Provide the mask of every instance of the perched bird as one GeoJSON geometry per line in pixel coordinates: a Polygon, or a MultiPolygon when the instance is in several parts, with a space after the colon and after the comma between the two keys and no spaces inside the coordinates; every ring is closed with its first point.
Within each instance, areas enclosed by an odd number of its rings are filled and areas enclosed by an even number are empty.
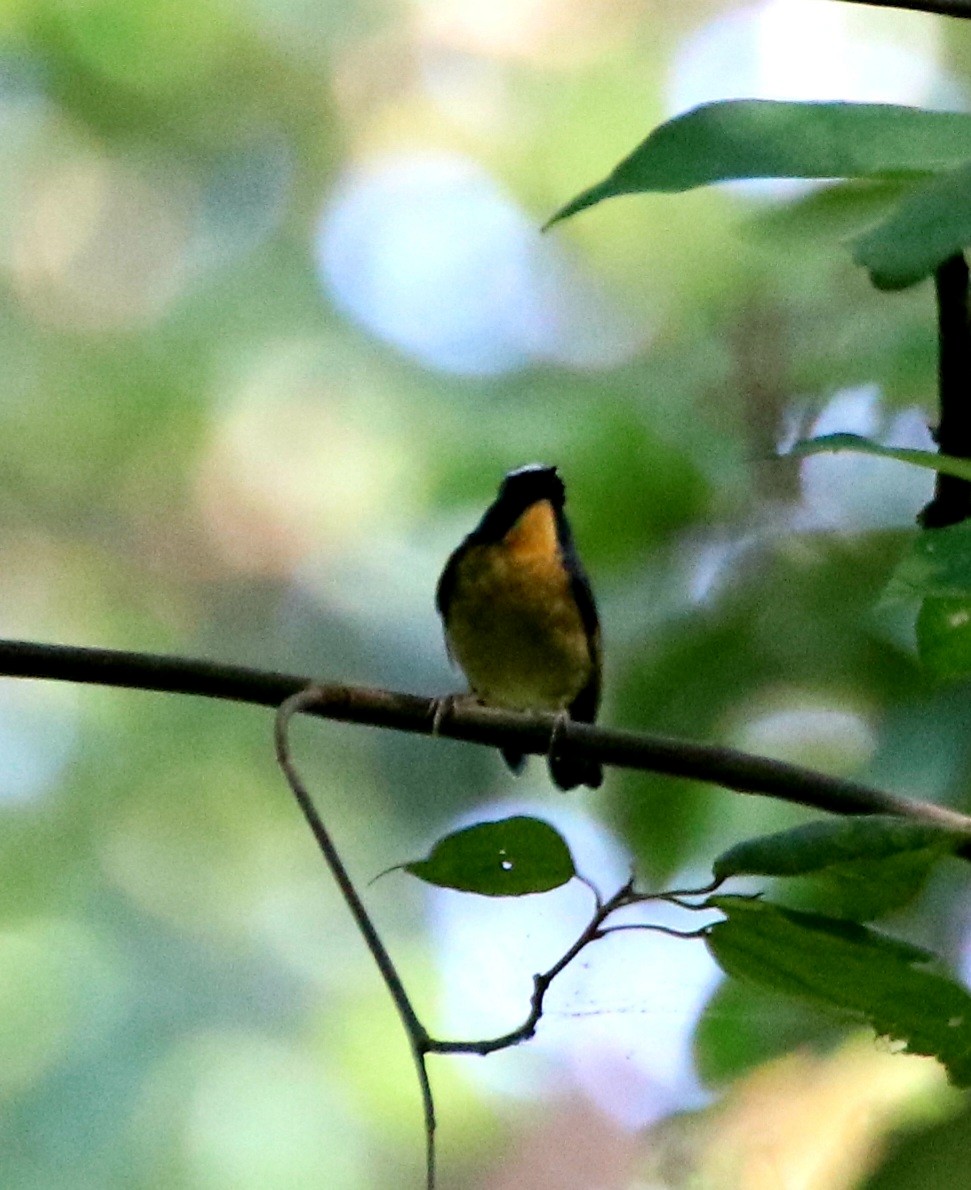
{"type": "MultiPolygon", "coordinates": [[[[598,617],[589,582],[578,559],[564,509],[565,489],[555,467],[533,464],[509,472],[477,527],[467,536],[448,559],[438,584],[435,602],[443,621],[450,656],[458,662],[479,702],[507,709],[564,713],[577,720],[593,723],[600,700],[601,650],[598,617]]],[[[549,758],[551,778],[564,791],[584,784],[596,789],[603,780],[598,762],[557,751],[554,745],[549,758]]],[[[510,749],[502,752],[512,771],[520,771],[524,757],[510,749]]]]}

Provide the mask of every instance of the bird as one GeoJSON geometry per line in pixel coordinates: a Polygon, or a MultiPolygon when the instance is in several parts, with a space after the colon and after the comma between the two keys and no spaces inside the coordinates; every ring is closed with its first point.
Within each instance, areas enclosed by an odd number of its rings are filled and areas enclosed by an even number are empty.
{"type": "MultiPolygon", "coordinates": [[[[564,509],[566,488],[555,467],[534,462],[506,473],[494,502],[447,560],[436,588],[436,605],[443,622],[447,651],[464,673],[474,697],[482,704],[525,712],[552,712],[581,722],[594,723],[599,708],[602,670],[601,632],[591,586],[577,554],[564,509]]],[[[604,776],[597,761],[556,749],[555,740],[548,759],[551,779],[564,792],[581,785],[598,788],[604,776]]],[[[502,749],[503,758],[515,773],[522,770],[525,757],[513,749],[502,749]]]]}

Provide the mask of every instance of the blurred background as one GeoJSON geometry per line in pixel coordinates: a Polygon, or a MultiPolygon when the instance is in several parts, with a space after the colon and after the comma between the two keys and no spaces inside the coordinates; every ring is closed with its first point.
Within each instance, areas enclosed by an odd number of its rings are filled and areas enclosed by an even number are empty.
{"type": "MultiPolygon", "coordinates": [[[[889,462],[844,456],[773,462],[778,445],[806,433],[854,430],[897,444],[926,445],[934,407],[935,335],[931,287],[878,295],[841,244],[887,193],[763,183],[612,202],[540,236],[552,211],[604,174],[660,121],[707,99],[748,96],[868,100],[965,109],[971,106],[971,26],[821,0],[238,0],[2,0],[0,21],[0,634],[36,640],[177,653],[434,695],[455,689],[432,600],[437,573],[511,467],[535,460],[558,464],[606,630],[606,723],[729,743],[968,808],[971,708],[967,686],[934,686],[916,666],[911,612],[879,598],[933,480],[889,462]]],[[[419,1097],[398,1022],[273,763],[268,713],[185,698],[8,680],[0,683],[0,1185],[6,1190],[360,1190],[423,1184],[419,1097]]],[[[963,1185],[970,1125],[936,1067],[721,979],[702,945],[628,932],[597,944],[556,986],[534,1043],[487,1059],[435,1059],[443,1187],[481,1190],[693,1187],[806,1190],[963,1185]],[[907,1152],[875,1175],[889,1135],[904,1129],[944,1159],[942,1181],[907,1181],[907,1152]]],[[[438,835],[474,820],[523,810],[549,819],[567,836],[587,876],[610,894],[634,865],[646,886],[706,880],[714,854],[739,838],[805,820],[804,811],[680,781],[612,772],[601,791],[559,795],[537,761],[516,782],[490,751],[316,722],[295,729],[298,762],[358,881],[425,852],[438,835]]],[[[591,912],[582,886],[506,904],[427,889],[398,872],[366,889],[367,899],[431,1031],[451,1037],[503,1033],[525,1017],[532,974],[558,957],[591,912]]],[[[893,930],[934,944],[971,981],[971,903],[956,874],[944,874],[893,930]]]]}

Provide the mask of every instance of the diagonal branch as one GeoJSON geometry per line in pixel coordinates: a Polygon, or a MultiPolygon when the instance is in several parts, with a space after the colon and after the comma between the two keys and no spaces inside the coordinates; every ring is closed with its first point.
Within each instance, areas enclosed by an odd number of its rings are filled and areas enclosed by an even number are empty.
{"type": "Polygon", "coordinates": [[[852,2],[882,8],[894,8],[937,15],[948,16],[961,19],[971,19],[971,0],[848,0],[852,2]]]}
{"type": "Polygon", "coordinates": [[[300,777],[290,754],[289,726],[294,714],[312,709],[319,689],[311,686],[289,697],[279,708],[276,715],[274,737],[277,760],[344,900],[373,958],[398,1013],[410,1045],[421,1092],[426,1143],[426,1190],[434,1190],[436,1180],[435,1167],[435,1142],[436,1120],[434,1101],[425,1058],[431,1047],[429,1035],[416,1014],[395,966],[374,925],[329,833],[300,777]]]}
{"type": "MultiPolygon", "coordinates": [[[[0,640],[0,676],[43,679],[216,698],[274,708],[308,686],[315,685],[313,705],[306,712],[323,718],[426,735],[438,734],[471,743],[539,755],[547,755],[556,720],[552,715],[531,716],[459,701],[440,714],[440,699],[364,687],[314,683],[308,678],[184,658],[29,642],[0,640]]],[[[971,836],[971,817],[945,807],[912,799],[806,768],[724,747],[567,721],[558,730],[558,741],[606,765],[693,779],[747,794],[767,796],[837,814],[893,814],[946,827],[971,836]]]]}
{"type": "MultiPolygon", "coordinates": [[[[484,1056],[521,1044],[534,1036],[544,1012],[545,997],[554,980],[592,943],[612,933],[627,930],[653,931],[682,939],[705,937],[710,927],[706,926],[694,931],[681,931],[654,923],[627,923],[610,926],[605,923],[618,910],[651,901],[663,901],[680,904],[672,892],[642,894],[635,889],[633,877],[611,897],[604,902],[589,882],[579,877],[595,894],[595,910],[590,920],[569,948],[547,971],[534,975],[529,1012],[522,1024],[506,1033],[493,1038],[476,1040],[446,1040],[429,1038],[426,1045],[429,1052],[448,1054],[473,1054],[484,1056]]],[[[700,906],[680,906],[689,910],[709,908],[704,904],[700,906]]],[[[710,888],[686,891],[696,894],[705,894],[710,888]]]]}

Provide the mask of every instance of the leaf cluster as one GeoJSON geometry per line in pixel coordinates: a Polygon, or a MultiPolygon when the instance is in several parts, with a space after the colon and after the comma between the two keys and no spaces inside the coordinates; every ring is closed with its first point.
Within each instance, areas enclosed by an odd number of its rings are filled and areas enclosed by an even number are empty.
{"type": "MultiPolygon", "coordinates": [[[[971,996],[952,979],[927,967],[935,957],[930,951],[877,931],[862,923],[905,907],[918,895],[935,865],[966,841],[965,836],[932,824],[875,814],[822,821],[746,841],[725,851],[713,864],[714,883],[707,889],[651,894],[622,889],[615,907],[664,898],[690,911],[718,911],[720,920],[683,936],[701,937],[724,972],[768,992],[781,993],[850,1021],[863,1022],[912,1053],[936,1056],[958,1086],[971,1086],[971,996]],[[783,899],[795,884],[799,896],[827,904],[828,913],[811,912],[751,896],[718,894],[720,886],[734,877],[770,876],[784,882],[783,899]]],[[[518,816],[467,827],[438,841],[427,858],[402,865],[408,872],[433,885],[489,896],[517,896],[547,892],[578,875],[567,843],[552,826],[538,819],[518,816]]],[[[595,918],[582,937],[591,942],[613,928],[598,896],[595,918]]]]}
{"type": "MultiPolygon", "coordinates": [[[[875,286],[884,289],[903,289],[931,276],[942,264],[971,244],[971,114],[876,104],[779,102],[763,100],[733,100],[702,105],[659,126],[601,181],[581,192],[550,219],[548,227],[614,196],[649,192],[677,192],[721,182],[757,178],[838,180],[832,189],[835,196],[857,194],[861,185],[885,196],[890,185],[894,199],[877,203],[873,223],[854,230],[849,246],[855,261],[866,268],[875,286]]],[[[966,524],[923,531],[899,566],[886,594],[891,601],[903,596],[916,606],[916,641],[920,659],[933,676],[943,679],[963,678],[971,672],[971,538],[966,524]]],[[[825,451],[847,450],[889,458],[963,480],[971,480],[971,460],[889,446],[852,434],[836,434],[798,444],[792,453],[799,456],[825,451]]]]}
{"type": "MultiPolygon", "coordinates": [[[[664,893],[686,908],[718,911],[722,918],[699,932],[727,974],[867,1024],[912,1052],[937,1056],[958,1086],[971,1085],[971,997],[957,983],[928,967],[932,953],[872,930],[865,922],[904,908],[917,896],[935,865],[967,840],[936,825],[875,814],[816,823],[738,844],[713,863],[714,884],[688,903],[664,893]],[[785,905],[754,897],[716,895],[717,888],[734,877],[774,877],[785,905]]],[[[900,289],[925,279],[971,242],[971,115],[883,105],[742,100],[707,104],[659,126],[605,178],[563,206],[547,227],[615,196],[648,192],[676,192],[720,182],[754,178],[838,179],[836,188],[892,186],[893,198],[871,225],[855,231],[851,251],[879,289],[900,289]]],[[[435,884],[490,896],[535,894],[563,884],[577,873],[565,842],[545,823],[519,817],[465,829],[438,842],[427,859],[404,865],[414,875],[435,884]]],[[[921,659],[938,677],[964,676],[971,669],[971,531],[967,524],[921,532],[898,567],[885,598],[918,601],[917,638],[921,659]]],[[[962,458],[894,448],[844,433],[796,445],[795,455],[847,449],[885,457],[971,481],[971,463],[962,458]]]]}

